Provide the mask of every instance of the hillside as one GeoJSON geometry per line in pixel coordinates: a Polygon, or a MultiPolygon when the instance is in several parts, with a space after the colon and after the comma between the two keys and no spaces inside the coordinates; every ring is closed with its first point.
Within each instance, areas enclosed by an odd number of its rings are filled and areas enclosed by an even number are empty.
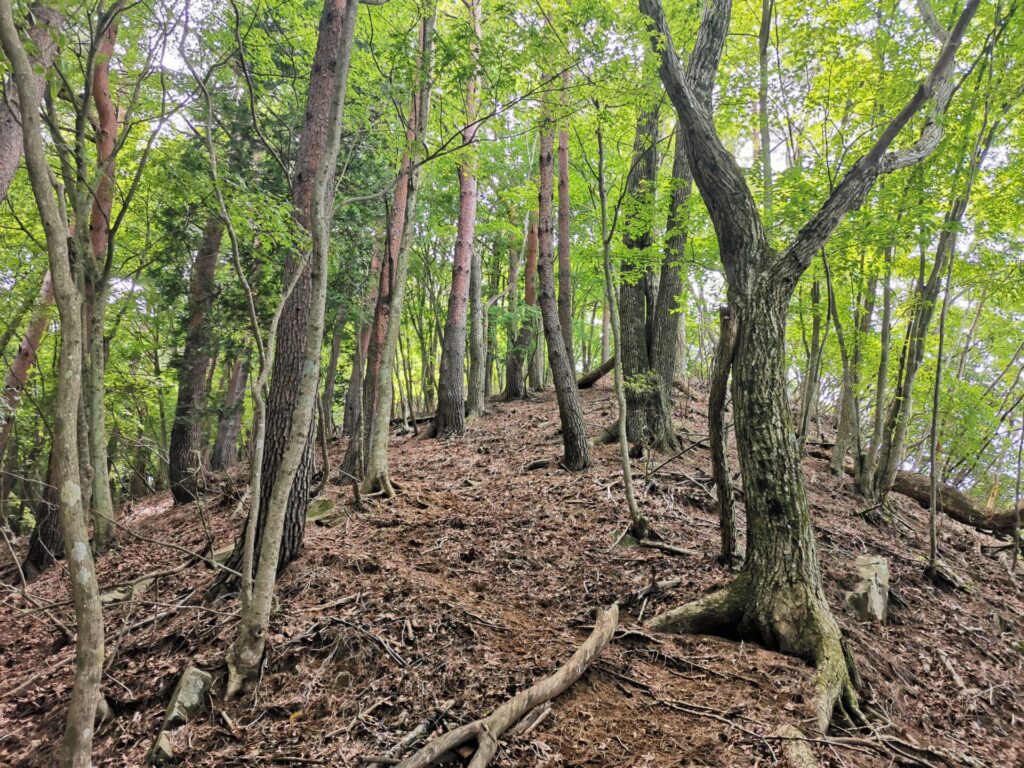
{"type": "MultiPolygon", "coordinates": [[[[281,577],[264,678],[254,696],[223,703],[223,652],[233,633],[234,597],[203,602],[215,571],[183,552],[215,552],[231,544],[242,518],[234,499],[213,491],[203,502],[174,508],[167,492],[134,503],[124,517],[119,550],[97,561],[104,592],[157,571],[165,574],[106,610],[107,664],[103,690],[112,711],[96,732],[95,762],[104,766],[141,765],[181,671],[191,662],[215,673],[213,695],[197,719],[174,734],[174,749],[183,766],[360,765],[362,755],[385,753],[440,706],[447,726],[474,719],[561,664],[585,636],[596,609],[622,600],[621,635],[591,670],[529,730],[504,741],[494,766],[744,766],[780,764],[783,742],[769,737],[784,723],[800,727],[807,718],[813,670],[790,657],[715,637],[651,635],[636,621],[710,589],[729,575],[715,560],[717,520],[709,492],[707,449],[698,444],[642,482],[655,462],[635,461],[641,504],[664,539],[689,554],[610,546],[626,520],[615,445],[595,449],[593,470],[573,475],[556,467],[561,448],[554,394],[550,390],[527,402],[491,403],[488,416],[471,424],[464,439],[393,438],[391,464],[402,493],[392,501],[365,499],[356,507],[347,486],[328,485],[331,513],[307,528],[304,554],[281,577]],[[675,587],[634,599],[653,580],[678,580],[675,587]],[[552,459],[549,467],[523,468],[535,459],[552,459]]],[[[966,591],[940,591],[922,575],[927,539],[926,511],[900,497],[894,522],[878,526],[856,513],[864,506],[847,479],[830,476],[826,461],[807,459],[805,469],[829,599],[856,656],[874,715],[891,721],[880,732],[943,752],[914,760],[854,740],[810,743],[822,766],[842,766],[1022,764],[1024,601],[1006,575],[1007,555],[982,553],[996,541],[945,518],[940,525],[944,561],[967,582],[966,591]],[[893,592],[888,626],[859,623],[845,604],[857,554],[879,554],[889,559],[893,592]]],[[[56,568],[28,587],[27,597],[8,589],[0,606],[0,764],[16,766],[53,765],[72,679],[72,648],[55,627],[71,624],[65,571],[56,568]]],[[[594,435],[615,418],[611,391],[600,388],[582,392],[587,432],[594,435]]],[[[706,433],[703,399],[679,397],[676,416],[690,434],[706,433]]],[[[242,471],[219,481],[220,491],[243,485],[242,471]]],[[[336,467],[345,445],[335,441],[330,448],[336,467]]]]}

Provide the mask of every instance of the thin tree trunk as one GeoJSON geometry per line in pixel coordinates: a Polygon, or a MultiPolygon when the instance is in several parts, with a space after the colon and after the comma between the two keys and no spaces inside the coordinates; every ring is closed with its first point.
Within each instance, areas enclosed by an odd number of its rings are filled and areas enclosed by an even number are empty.
{"type": "Polygon", "coordinates": [[[437,410],[429,432],[433,436],[462,435],[465,430],[466,402],[464,380],[467,311],[474,257],[473,246],[476,223],[477,194],[476,159],[473,148],[478,127],[476,119],[481,83],[480,75],[475,71],[480,53],[480,0],[468,0],[467,5],[474,34],[474,41],[471,45],[470,60],[473,72],[467,83],[465,103],[466,109],[466,124],[462,132],[463,151],[458,169],[460,204],[447,315],[441,349],[437,410]]]}
{"type": "Polygon", "coordinates": [[[172,496],[178,505],[194,501],[200,493],[199,479],[202,473],[202,454],[204,439],[203,423],[207,405],[207,370],[210,366],[210,349],[212,333],[211,316],[216,289],[214,280],[224,225],[218,216],[208,220],[192,266],[189,295],[189,321],[178,379],[177,399],[168,455],[172,496]]]}
{"type": "MultiPolygon", "coordinates": [[[[521,333],[521,342],[527,350],[527,363],[529,387],[535,391],[543,390],[543,338],[537,333],[538,319],[535,314],[529,314],[524,321],[521,333]]],[[[531,213],[531,220],[527,243],[525,270],[525,303],[527,307],[537,307],[537,268],[538,226],[535,214],[531,213]]]]}
{"type": "Polygon", "coordinates": [[[341,342],[345,324],[345,305],[341,304],[336,314],[331,333],[331,348],[327,367],[324,373],[324,389],[322,399],[322,410],[324,417],[325,436],[331,436],[335,433],[334,408],[335,391],[341,342]]]}
{"type": "Polygon", "coordinates": [[[719,510],[721,540],[720,561],[731,565],[738,557],[732,483],[728,465],[728,432],[725,422],[725,408],[730,374],[735,350],[737,330],[730,307],[724,306],[719,308],[720,322],[720,334],[714,362],[708,406],[708,411],[712,472],[715,484],[719,510]]]}
{"type": "Polygon", "coordinates": [[[238,460],[238,443],[241,427],[244,399],[249,371],[248,353],[239,352],[232,366],[218,424],[217,433],[210,461],[211,470],[224,471],[234,467],[238,460]]]}
{"type": "MultiPolygon", "coordinates": [[[[389,475],[387,460],[387,447],[392,399],[391,374],[397,348],[409,263],[409,248],[412,235],[412,224],[418,191],[419,165],[413,167],[407,177],[408,193],[404,226],[395,271],[387,330],[381,352],[378,379],[379,397],[373,416],[372,429],[369,440],[366,469],[362,484],[363,493],[380,493],[389,497],[394,495],[394,488],[389,475]]],[[[436,10],[432,7],[422,23],[420,33],[420,57],[418,70],[417,127],[416,144],[421,144],[426,130],[429,111],[434,25],[436,10]]]]}
{"type": "MultiPolygon", "coordinates": [[[[567,125],[568,117],[563,117],[558,139],[558,238],[557,242],[558,272],[558,312],[564,345],[572,372],[576,371],[576,359],[573,342],[573,305],[570,250],[570,223],[571,211],[568,146],[569,140],[567,125]]],[[[562,74],[561,102],[564,109],[568,103],[569,72],[567,68],[562,74]]]]}
{"type": "Polygon", "coordinates": [[[590,467],[590,460],[581,404],[574,371],[564,344],[555,296],[553,211],[554,161],[553,155],[554,127],[549,112],[540,133],[538,228],[539,256],[537,261],[540,293],[539,299],[550,364],[558,402],[564,450],[563,464],[568,470],[578,471],[590,467]]]}
{"type": "Polygon", "coordinates": [[[474,249],[472,255],[470,279],[470,340],[469,345],[470,361],[467,411],[470,419],[477,418],[484,413],[487,394],[487,382],[489,341],[490,336],[488,327],[487,310],[483,303],[482,290],[482,254],[478,249],[474,249]]]}

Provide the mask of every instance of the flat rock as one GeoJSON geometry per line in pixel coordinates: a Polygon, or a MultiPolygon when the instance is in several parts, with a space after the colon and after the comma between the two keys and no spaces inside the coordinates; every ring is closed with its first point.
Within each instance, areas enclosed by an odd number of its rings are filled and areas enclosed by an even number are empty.
{"type": "Polygon", "coordinates": [[[169,733],[166,731],[161,731],[151,747],[146,759],[146,765],[161,765],[170,762],[174,760],[174,752],[169,733]]]}

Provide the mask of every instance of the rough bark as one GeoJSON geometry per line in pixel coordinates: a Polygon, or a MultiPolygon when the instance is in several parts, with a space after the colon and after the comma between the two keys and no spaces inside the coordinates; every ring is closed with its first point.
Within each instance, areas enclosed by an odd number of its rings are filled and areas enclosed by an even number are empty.
{"type": "Polygon", "coordinates": [[[204,422],[207,404],[207,370],[210,366],[210,349],[212,334],[211,315],[215,293],[215,274],[224,226],[219,217],[212,217],[207,223],[192,266],[188,302],[189,319],[181,363],[178,373],[177,399],[168,454],[172,496],[177,504],[189,503],[199,496],[204,438],[204,422]]]}
{"type": "Polygon", "coordinates": [[[786,249],[780,252],[770,247],[758,209],[739,166],[716,132],[711,111],[699,103],[693,70],[714,74],[730,24],[730,0],[706,0],[688,71],[684,74],[659,0],[639,0],[641,11],[651,18],[653,47],[660,55],[660,77],[680,119],[689,164],[714,224],[738,325],[732,386],[738,452],[744,485],[748,538],[746,562],[736,579],[725,588],[654,618],[650,626],[680,631],[717,632],[753,638],[816,665],[815,727],[823,733],[836,710],[852,719],[859,716],[856,688],[859,678],[824,593],[791,414],[786,394],[785,359],[786,314],[797,281],[847,213],[862,204],[879,174],[906,167],[926,155],[935,144],[934,121],[927,122],[916,145],[889,153],[894,139],[933,95],[946,93],[954,59],[964,31],[979,3],[969,0],[925,82],[844,177],[786,249]]]}
{"type": "Polygon", "coordinates": [[[725,422],[725,409],[729,380],[735,349],[737,328],[728,305],[719,308],[720,332],[714,360],[708,406],[708,413],[712,469],[719,509],[721,540],[720,560],[729,565],[737,558],[737,545],[733,491],[727,456],[728,432],[725,422]]]}
{"type": "Polygon", "coordinates": [[[553,207],[554,160],[553,155],[554,129],[548,114],[540,135],[539,166],[538,240],[539,254],[537,261],[540,293],[539,300],[550,365],[553,376],[559,410],[564,450],[563,464],[567,469],[578,471],[591,466],[581,404],[574,371],[564,344],[555,297],[553,207]]]}
{"type": "Polygon", "coordinates": [[[333,51],[335,71],[323,95],[327,99],[326,118],[327,133],[321,144],[321,158],[309,187],[308,206],[313,251],[308,263],[309,299],[301,351],[302,363],[288,428],[265,514],[265,523],[251,597],[244,602],[236,637],[227,654],[229,675],[225,694],[230,697],[257,675],[263,656],[283,541],[291,511],[290,498],[294,489],[293,480],[309,456],[313,414],[318,395],[320,353],[323,339],[328,272],[328,259],[334,195],[334,172],[341,144],[343,112],[359,2],[348,1],[343,9],[333,51]]]}
{"type": "Polygon", "coordinates": [[[238,442],[240,434],[245,394],[249,372],[249,361],[247,353],[239,353],[232,366],[219,418],[217,432],[210,460],[211,469],[215,471],[226,471],[238,463],[238,442]]]}
{"type": "Polygon", "coordinates": [[[429,433],[433,436],[462,435],[465,430],[466,403],[464,377],[466,349],[467,312],[473,256],[473,242],[476,224],[477,195],[476,160],[473,150],[478,124],[476,120],[480,84],[480,76],[475,70],[479,54],[480,18],[480,0],[468,0],[467,5],[476,40],[471,49],[470,60],[474,71],[467,83],[465,104],[466,108],[466,124],[462,132],[463,152],[458,170],[460,203],[446,322],[441,348],[437,410],[429,433]]]}
{"type": "MultiPolygon", "coordinates": [[[[304,343],[308,327],[312,293],[310,269],[289,253],[285,261],[284,280],[286,285],[291,283],[297,272],[301,273],[285,304],[277,329],[276,349],[267,401],[265,446],[262,464],[262,484],[255,550],[257,559],[252,566],[258,567],[267,514],[294,418],[307,416],[294,413],[307,356],[304,343]]],[[[328,116],[335,75],[343,68],[339,59],[343,19],[347,6],[346,0],[325,0],[319,23],[317,45],[313,61],[303,127],[297,154],[297,167],[292,187],[294,214],[303,227],[311,229],[313,182],[316,172],[323,162],[329,126],[328,116]]],[[[277,562],[280,572],[298,555],[302,545],[312,470],[312,441],[310,432],[289,493],[280,553],[277,562]]],[[[241,567],[244,541],[240,537],[227,564],[236,571],[241,567]]],[[[327,172],[333,176],[332,166],[327,172]]],[[[312,404],[308,418],[312,418],[312,404]]]]}
{"type": "MultiPolygon", "coordinates": [[[[622,363],[628,407],[627,434],[630,443],[655,448],[669,448],[674,444],[670,407],[654,367],[652,356],[653,327],[656,301],[654,275],[648,268],[637,272],[652,244],[652,234],[649,228],[637,232],[636,222],[628,221],[624,242],[628,253],[636,254],[626,258],[622,268],[628,275],[620,288],[618,302],[622,335],[622,363]]],[[[658,164],[656,147],[657,143],[658,117],[657,108],[644,111],[638,120],[633,149],[633,161],[627,181],[627,195],[639,203],[652,204],[658,164]]]]}
{"type": "MultiPolygon", "coordinates": [[[[503,399],[508,401],[527,398],[527,390],[523,370],[526,349],[529,342],[523,340],[529,338],[526,323],[521,328],[516,319],[519,308],[519,254],[514,250],[510,251],[509,269],[509,286],[508,309],[510,319],[507,326],[508,349],[506,357],[506,383],[503,399]]],[[[528,234],[524,241],[524,248],[528,239],[528,234]]],[[[530,223],[527,227],[529,232],[530,223]]]]}
{"type": "Polygon", "coordinates": [[[34,197],[45,232],[50,270],[61,323],[61,347],[54,407],[54,462],[60,523],[66,550],[69,554],[70,587],[76,622],[75,678],[60,755],[61,766],[88,768],[91,764],[91,747],[96,709],[99,701],[104,649],[103,624],[95,568],[89,544],[78,459],[78,424],[83,348],[82,301],[68,247],[69,233],[67,223],[57,205],[54,187],[51,182],[39,114],[40,98],[31,63],[15,27],[10,0],[0,0],[0,43],[11,65],[22,111],[23,147],[34,197]]]}

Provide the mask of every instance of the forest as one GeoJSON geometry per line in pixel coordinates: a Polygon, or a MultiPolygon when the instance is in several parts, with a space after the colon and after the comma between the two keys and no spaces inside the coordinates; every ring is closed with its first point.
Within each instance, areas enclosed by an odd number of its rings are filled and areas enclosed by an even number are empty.
{"type": "Polygon", "coordinates": [[[1017,0],[274,0],[0,0],[0,580],[0,766],[589,766],[988,767],[1024,765],[1024,584],[1020,544],[1024,496],[1024,15],[1017,0]]]}

